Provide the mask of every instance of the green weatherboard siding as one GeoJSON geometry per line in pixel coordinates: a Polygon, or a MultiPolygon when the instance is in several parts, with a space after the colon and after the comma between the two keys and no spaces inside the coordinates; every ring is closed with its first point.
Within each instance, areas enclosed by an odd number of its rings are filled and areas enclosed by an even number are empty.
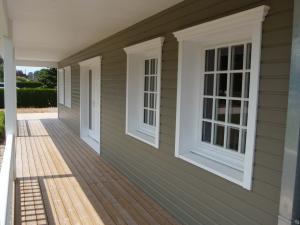
{"type": "Polygon", "coordinates": [[[285,127],[287,105],[293,10],[293,1],[270,0],[266,1],[212,0],[195,1],[189,0],[181,3],[116,34],[58,63],[60,67],[72,65],[72,109],[59,105],[59,117],[79,135],[80,129],[80,75],[79,62],[95,56],[102,56],[101,99],[101,156],[111,163],[157,201],[166,208],[185,224],[193,224],[252,225],[256,224],[273,225],[277,224],[285,127]],[[174,157],[175,141],[176,101],[178,43],[172,32],[188,27],[258,6],[263,4],[272,7],[263,25],[263,32],[259,100],[253,190],[250,192],[222,178],[174,157]],[[129,136],[125,135],[126,93],[126,54],[122,48],[160,36],[165,36],[162,57],[160,131],[160,146],[158,150],[129,136]]]}

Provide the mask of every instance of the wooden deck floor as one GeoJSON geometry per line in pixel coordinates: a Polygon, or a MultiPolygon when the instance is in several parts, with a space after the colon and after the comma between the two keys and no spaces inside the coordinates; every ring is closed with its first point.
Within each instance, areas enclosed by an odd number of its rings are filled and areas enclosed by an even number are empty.
{"type": "Polygon", "coordinates": [[[83,142],[57,119],[39,120],[18,121],[18,136],[16,140],[17,151],[16,156],[16,174],[17,178],[16,185],[15,224],[82,224],[86,225],[93,224],[101,225],[126,224],[130,225],[143,224],[153,225],[158,224],[180,224],[161,207],[147,196],[125,177],[105,162],[83,142]]]}

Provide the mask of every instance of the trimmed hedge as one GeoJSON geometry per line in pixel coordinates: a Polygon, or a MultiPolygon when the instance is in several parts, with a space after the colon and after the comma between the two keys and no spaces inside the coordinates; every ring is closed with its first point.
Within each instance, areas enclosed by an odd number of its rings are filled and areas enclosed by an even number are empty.
{"type": "Polygon", "coordinates": [[[17,82],[17,87],[20,88],[37,88],[42,86],[43,84],[40,82],[29,81],[27,82],[17,82]]]}
{"type": "MultiPolygon", "coordinates": [[[[17,89],[17,107],[24,108],[35,107],[33,108],[52,107],[56,107],[57,105],[57,94],[56,89],[35,88],[25,88],[21,89],[17,89]]],[[[0,108],[4,108],[4,89],[0,89],[0,108]]]]}

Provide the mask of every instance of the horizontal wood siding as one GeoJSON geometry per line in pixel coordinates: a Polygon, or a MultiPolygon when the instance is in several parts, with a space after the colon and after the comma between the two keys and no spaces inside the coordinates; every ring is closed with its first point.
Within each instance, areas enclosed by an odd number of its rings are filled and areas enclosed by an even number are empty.
{"type": "MultiPolygon", "coordinates": [[[[241,1],[237,0],[190,0],[179,4],[106,39],[60,62],[60,66],[74,65],[83,60],[98,55],[102,55],[101,124],[101,155],[116,167],[172,213],[180,220],[186,224],[255,225],[253,224],[273,225],[277,223],[282,164],[287,102],[292,26],[292,15],[293,1],[271,0],[265,1],[245,0],[241,1]],[[257,132],[253,190],[249,192],[242,188],[215,175],[174,157],[175,143],[175,130],[178,44],[172,33],[178,30],[258,6],[263,4],[269,5],[271,9],[263,26],[263,34],[257,132]],[[165,36],[163,48],[162,63],[160,148],[157,150],[125,134],[126,76],[126,55],[122,48],[159,36],[165,36]]],[[[77,132],[79,132],[79,78],[78,66],[72,66],[72,110],[60,109],[60,114],[62,119],[77,132]]]]}
{"type": "Polygon", "coordinates": [[[80,68],[78,64],[74,64],[72,65],[71,66],[71,108],[67,107],[63,106],[65,105],[58,104],[58,114],[60,119],[64,122],[69,125],[69,126],[75,133],[79,135],[80,133],[80,68]]]}

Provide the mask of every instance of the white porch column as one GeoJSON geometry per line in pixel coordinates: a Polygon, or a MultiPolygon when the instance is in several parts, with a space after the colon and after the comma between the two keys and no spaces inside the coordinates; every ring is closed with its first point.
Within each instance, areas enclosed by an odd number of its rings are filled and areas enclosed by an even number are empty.
{"type": "Polygon", "coordinates": [[[16,99],[16,72],[14,55],[14,51],[13,44],[11,39],[6,37],[3,37],[3,50],[4,72],[4,85],[5,89],[4,90],[5,122],[6,133],[9,134],[15,134],[16,130],[16,106],[17,108],[16,99]]]}

